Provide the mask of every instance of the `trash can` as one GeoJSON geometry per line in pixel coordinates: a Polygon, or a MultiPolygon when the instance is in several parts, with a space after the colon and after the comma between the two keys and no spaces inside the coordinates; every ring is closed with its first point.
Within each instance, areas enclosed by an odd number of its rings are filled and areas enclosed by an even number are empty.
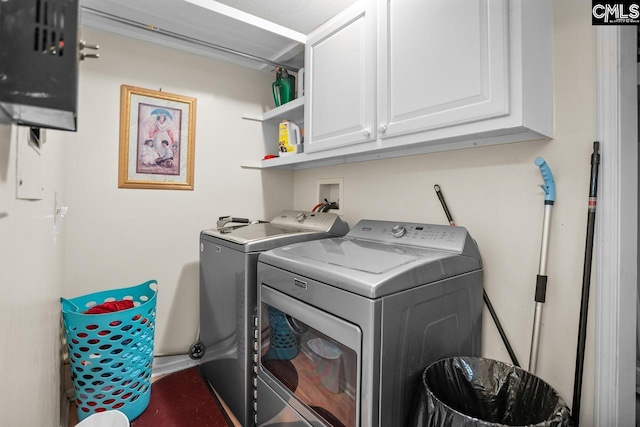
{"type": "Polygon", "coordinates": [[[454,357],[437,361],[427,367],[423,373],[421,387],[413,407],[409,425],[413,427],[476,426],[572,426],[569,409],[563,400],[552,387],[539,378],[517,367],[490,359],[470,357],[454,357]]]}
{"type": "Polygon", "coordinates": [[[156,309],[157,281],[152,280],[136,286],[94,293],[67,300],[61,297],[63,321],[72,381],[74,387],[78,418],[81,421],[94,414],[111,410],[120,410],[130,421],[139,416],[149,404],[151,391],[151,377],[156,309]],[[89,309],[102,314],[87,314],[89,309]]]}

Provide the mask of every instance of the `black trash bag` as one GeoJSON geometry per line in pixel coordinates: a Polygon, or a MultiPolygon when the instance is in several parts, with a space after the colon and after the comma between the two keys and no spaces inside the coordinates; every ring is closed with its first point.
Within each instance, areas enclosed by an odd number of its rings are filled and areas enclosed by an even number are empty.
{"type": "Polygon", "coordinates": [[[539,378],[515,366],[489,359],[470,357],[454,357],[436,361],[423,371],[421,391],[417,394],[408,427],[432,427],[519,426],[572,426],[569,409],[564,401],[551,386],[539,378]]]}

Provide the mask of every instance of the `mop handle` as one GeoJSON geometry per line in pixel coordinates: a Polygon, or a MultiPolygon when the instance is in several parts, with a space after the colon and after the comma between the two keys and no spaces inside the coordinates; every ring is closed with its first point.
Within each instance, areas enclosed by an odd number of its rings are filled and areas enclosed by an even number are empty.
{"type": "Polygon", "coordinates": [[[556,193],[555,186],[555,181],[553,175],[549,166],[546,162],[542,157],[537,157],[535,160],[535,164],[539,167],[544,183],[541,187],[545,193],[545,204],[552,204],[555,200],[556,193]]]}
{"type": "Polygon", "coordinates": [[[540,256],[538,272],[536,278],[534,319],[529,364],[529,373],[536,374],[541,328],[543,306],[546,300],[547,278],[547,265],[549,241],[551,216],[551,211],[556,197],[555,182],[550,167],[542,157],[537,157],[534,162],[539,168],[545,184],[539,186],[545,191],[545,205],[540,256]]]}

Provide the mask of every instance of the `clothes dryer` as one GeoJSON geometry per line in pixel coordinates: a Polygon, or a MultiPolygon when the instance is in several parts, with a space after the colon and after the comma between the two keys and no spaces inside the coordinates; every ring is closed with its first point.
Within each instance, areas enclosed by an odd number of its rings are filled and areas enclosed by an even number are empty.
{"type": "Polygon", "coordinates": [[[282,246],[259,254],[258,270],[260,323],[258,349],[258,426],[336,426],[355,427],[402,426],[406,424],[423,370],[433,361],[456,355],[481,356],[482,262],[477,246],[465,228],[425,224],[362,220],[344,236],[282,246]]]}

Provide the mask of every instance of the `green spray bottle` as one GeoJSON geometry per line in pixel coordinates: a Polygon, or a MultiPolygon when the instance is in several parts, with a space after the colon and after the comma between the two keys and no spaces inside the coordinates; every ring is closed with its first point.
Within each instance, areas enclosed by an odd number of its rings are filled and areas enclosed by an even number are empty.
{"type": "Polygon", "coordinates": [[[276,106],[280,106],[294,99],[295,97],[295,76],[289,75],[286,69],[280,67],[276,67],[276,81],[272,84],[272,88],[275,104],[276,106]]]}

